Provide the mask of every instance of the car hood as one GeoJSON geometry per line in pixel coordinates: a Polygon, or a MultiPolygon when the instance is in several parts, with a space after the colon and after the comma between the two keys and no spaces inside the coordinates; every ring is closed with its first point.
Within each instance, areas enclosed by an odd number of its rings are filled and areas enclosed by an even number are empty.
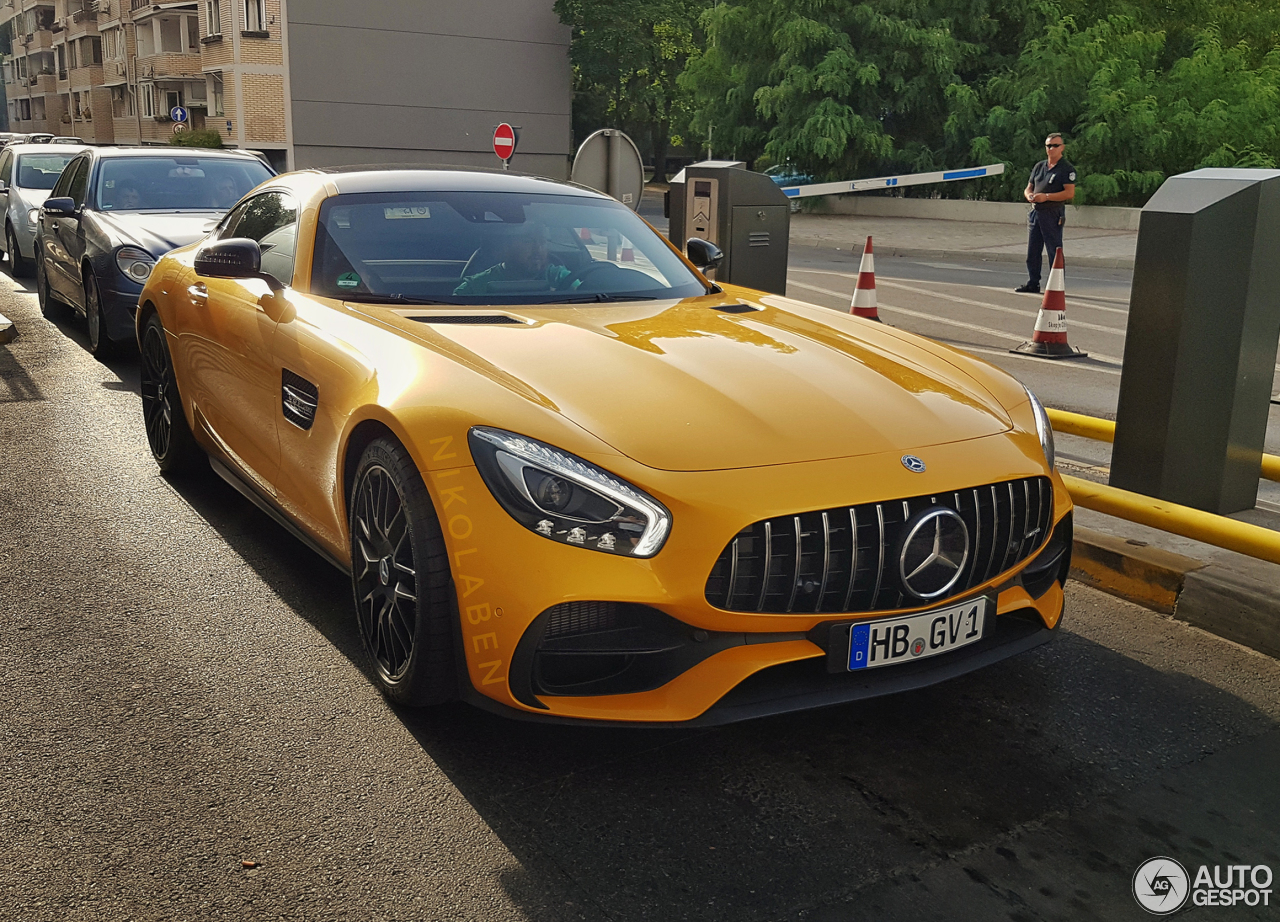
{"type": "Polygon", "coordinates": [[[225,212],[210,211],[204,212],[169,213],[141,212],[94,212],[102,227],[118,239],[118,243],[136,245],[146,250],[157,258],[173,249],[192,243],[202,238],[210,232],[225,212]]]}
{"type": "Polygon", "coordinates": [[[690,301],[511,310],[528,324],[413,323],[424,339],[442,336],[471,354],[471,361],[497,379],[515,380],[561,413],[621,453],[647,466],[669,471],[697,471],[772,465],[913,449],[1003,433],[1012,427],[1007,411],[972,376],[904,335],[823,310],[791,311],[757,302],[748,313],[727,313],[710,306],[707,298],[690,301]]]}
{"type": "Polygon", "coordinates": [[[11,190],[16,193],[20,200],[26,208],[39,208],[49,196],[51,190],[38,189],[22,187],[11,187],[11,190]]]}

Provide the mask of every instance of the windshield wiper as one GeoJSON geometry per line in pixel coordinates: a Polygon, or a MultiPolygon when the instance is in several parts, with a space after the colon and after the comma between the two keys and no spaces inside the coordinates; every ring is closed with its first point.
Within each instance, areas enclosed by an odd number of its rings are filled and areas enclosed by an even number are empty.
{"type": "Polygon", "coordinates": [[[459,306],[465,302],[408,297],[401,294],[382,295],[374,294],[367,294],[357,297],[348,297],[344,299],[358,303],[387,304],[416,305],[424,306],[437,305],[459,306]]]}
{"type": "Polygon", "coordinates": [[[655,300],[655,297],[634,295],[616,296],[603,292],[584,297],[565,299],[553,302],[544,302],[549,303],[578,304],[583,303],[606,303],[632,301],[644,301],[655,300]]]}

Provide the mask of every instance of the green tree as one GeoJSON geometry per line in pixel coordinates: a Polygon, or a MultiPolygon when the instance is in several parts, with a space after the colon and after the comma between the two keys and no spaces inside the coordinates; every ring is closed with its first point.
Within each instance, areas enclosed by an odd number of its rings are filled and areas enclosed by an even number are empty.
{"type": "Polygon", "coordinates": [[[984,119],[972,120],[974,153],[1008,160],[1014,167],[1005,179],[1004,192],[1012,197],[1025,184],[1027,172],[1040,154],[1042,139],[1049,130],[1062,130],[1068,135],[1069,157],[1083,174],[1076,203],[1142,205],[1168,176],[1203,166],[1274,167],[1280,158],[1280,53],[1274,45],[1264,53],[1244,40],[1226,46],[1216,22],[1194,25],[1195,40],[1187,55],[1169,54],[1170,32],[1144,27],[1143,20],[1129,15],[1113,15],[1083,28],[1070,15],[1049,26],[1041,36],[1030,43],[1014,68],[990,81],[985,95],[990,106],[984,119]]]}
{"type": "Polygon", "coordinates": [[[815,174],[835,179],[871,175],[878,170],[900,168],[928,170],[951,164],[968,140],[948,121],[954,109],[980,108],[980,102],[970,89],[1015,60],[1024,32],[1041,24],[1045,17],[1035,0],[744,0],[720,5],[704,17],[708,33],[707,49],[690,61],[682,81],[696,99],[693,132],[704,135],[713,127],[716,148],[749,160],[762,155],[775,162],[790,161],[815,174]]]}
{"type": "Polygon", "coordinates": [[[574,29],[570,55],[574,85],[573,128],[579,142],[598,128],[611,127],[624,129],[653,160],[656,181],[664,181],[667,152],[673,136],[687,122],[690,98],[677,81],[689,56],[700,48],[699,17],[710,0],[556,0],[555,9],[562,21],[574,29]]]}

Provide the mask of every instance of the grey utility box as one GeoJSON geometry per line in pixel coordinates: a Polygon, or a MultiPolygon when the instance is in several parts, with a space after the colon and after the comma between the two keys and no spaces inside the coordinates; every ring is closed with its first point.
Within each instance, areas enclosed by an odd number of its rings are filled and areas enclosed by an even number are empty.
{"type": "Polygon", "coordinates": [[[712,162],[690,165],[673,179],[668,196],[669,239],[683,250],[689,237],[699,237],[717,245],[724,253],[724,259],[715,271],[716,280],[778,294],[785,294],[789,239],[790,202],[779,186],[766,175],[746,170],[741,163],[712,162]]]}
{"type": "Polygon", "coordinates": [[[1149,201],[1141,215],[1110,476],[1110,485],[1215,513],[1227,514],[1255,507],[1280,330],[1280,170],[1204,169],[1169,178],[1149,201]]]}

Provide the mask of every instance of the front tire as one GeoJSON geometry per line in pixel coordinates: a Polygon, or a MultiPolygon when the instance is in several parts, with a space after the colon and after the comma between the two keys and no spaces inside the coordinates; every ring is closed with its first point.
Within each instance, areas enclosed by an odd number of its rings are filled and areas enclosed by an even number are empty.
{"type": "Polygon", "coordinates": [[[161,471],[166,474],[193,468],[204,457],[191,432],[184,413],[164,330],[158,315],[151,314],[143,328],[140,369],[144,424],[150,449],[161,471]]]}
{"type": "Polygon", "coordinates": [[[414,706],[438,705],[458,697],[458,678],[453,645],[456,604],[441,527],[423,480],[407,451],[396,441],[379,437],[366,448],[358,466],[350,506],[350,520],[353,590],[361,639],[373,663],[377,684],[386,697],[398,704],[414,706]]]}
{"type": "Polygon", "coordinates": [[[86,267],[83,283],[85,311],[87,327],[89,352],[102,361],[117,354],[119,348],[110,338],[105,328],[105,320],[103,316],[100,292],[91,268],[86,267]]]}
{"type": "Polygon", "coordinates": [[[31,273],[31,264],[22,255],[11,225],[6,230],[6,245],[10,263],[10,272],[12,277],[16,279],[29,277],[31,273]]]}
{"type": "Polygon", "coordinates": [[[39,303],[42,315],[49,321],[54,322],[59,320],[66,316],[68,306],[54,295],[48,281],[47,274],[40,252],[40,243],[37,239],[35,256],[36,272],[36,284],[39,303]]]}

